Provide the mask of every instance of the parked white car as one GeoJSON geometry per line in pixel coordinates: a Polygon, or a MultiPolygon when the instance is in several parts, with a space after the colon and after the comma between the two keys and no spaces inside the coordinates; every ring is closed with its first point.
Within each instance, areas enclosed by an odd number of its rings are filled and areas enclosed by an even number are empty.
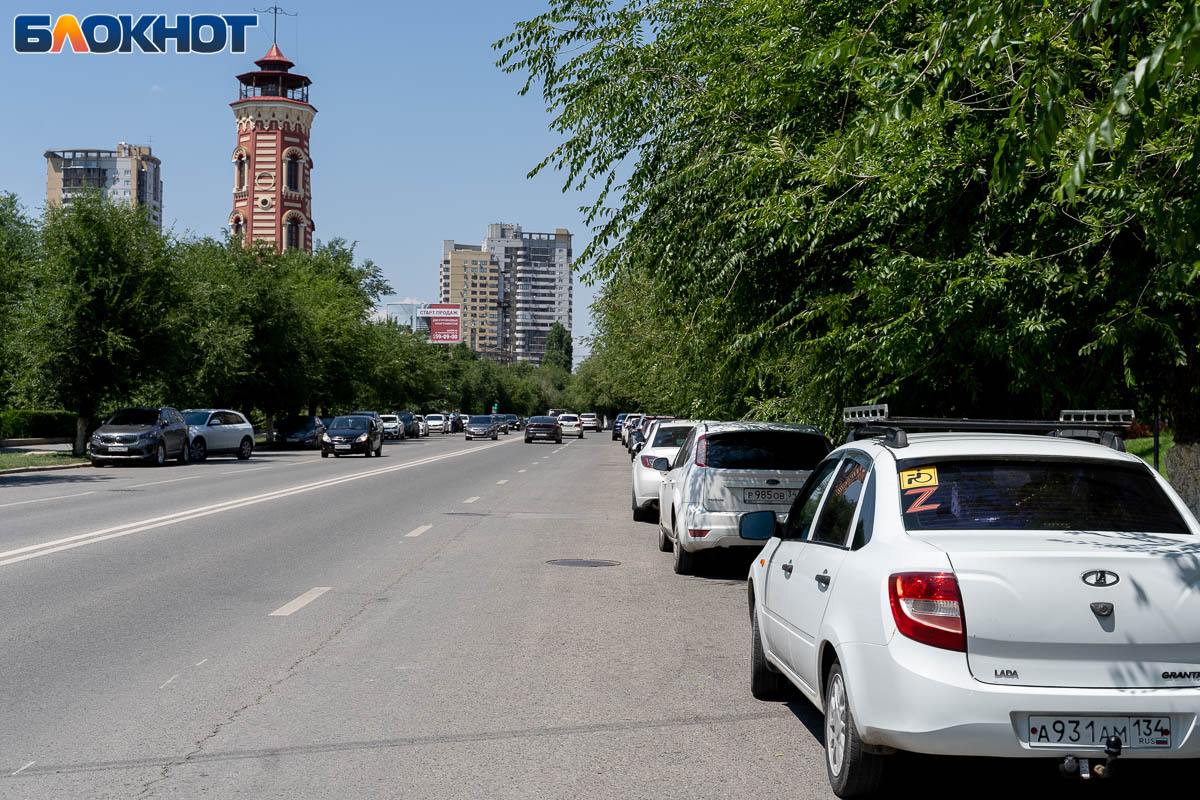
{"type": "Polygon", "coordinates": [[[682,444],[696,423],[692,421],[675,421],[665,422],[655,421],[647,434],[647,445],[634,455],[632,467],[632,513],[634,521],[646,521],[657,510],[659,501],[659,488],[663,479],[663,473],[653,468],[655,458],[663,457],[673,460],[682,444]]]}
{"type": "Polygon", "coordinates": [[[580,419],[581,427],[586,430],[591,430],[600,433],[603,429],[602,422],[596,414],[588,412],[580,414],[580,419]]]}
{"type": "Polygon", "coordinates": [[[568,413],[560,413],[557,418],[564,437],[569,436],[574,436],[580,439],[583,439],[583,427],[581,423],[579,415],[568,413]]]}
{"type": "Polygon", "coordinates": [[[629,434],[639,425],[644,414],[640,413],[627,415],[620,433],[620,438],[622,445],[628,448],[629,434]]]}
{"type": "Polygon", "coordinates": [[[426,418],[421,415],[414,415],[414,421],[418,423],[419,427],[419,437],[428,437],[430,430],[426,418]]]}
{"type": "Polygon", "coordinates": [[[1200,756],[1200,526],[1163,478],[1138,458],[1104,445],[1047,436],[997,433],[908,433],[893,428],[886,440],[851,441],[832,452],[815,470],[780,526],[769,513],[744,516],[744,535],[770,537],[749,573],[753,694],[770,698],[791,682],[824,714],[828,777],[838,797],[858,797],[880,786],[887,754],[900,750],[930,754],[1059,759],[1064,774],[1108,776],[1115,758],[1195,758],[1200,756]]]}
{"type": "Polygon", "coordinates": [[[398,440],[403,438],[402,423],[398,415],[392,414],[382,414],[380,417],[384,439],[393,440],[398,440]]]}
{"type": "Polygon", "coordinates": [[[447,432],[448,421],[444,415],[440,414],[425,415],[424,419],[428,433],[440,433],[447,432]]]}
{"type": "Polygon", "coordinates": [[[187,425],[191,461],[199,462],[214,454],[231,454],[242,460],[250,459],[254,448],[254,428],[240,412],[224,409],[188,409],[181,412],[187,425]]]}
{"type": "Polygon", "coordinates": [[[689,575],[695,568],[696,554],[702,550],[747,546],[738,529],[742,512],[766,509],[786,511],[811,471],[832,448],[827,438],[813,426],[762,422],[702,422],[695,425],[672,460],[658,456],[651,467],[664,474],[659,490],[659,548],[674,553],[674,572],[689,575]]]}

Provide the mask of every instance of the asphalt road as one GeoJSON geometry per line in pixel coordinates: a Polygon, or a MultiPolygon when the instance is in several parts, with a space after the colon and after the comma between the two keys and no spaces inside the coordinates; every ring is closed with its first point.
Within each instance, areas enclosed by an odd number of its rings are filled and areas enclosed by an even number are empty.
{"type": "MultiPolygon", "coordinates": [[[[0,476],[0,798],[468,798],[473,797],[828,798],[818,714],[805,702],[761,703],[749,696],[745,557],[713,561],[698,577],[676,577],[654,542],[654,526],[630,521],[628,459],[606,433],[559,446],[523,444],[518,433],[494,443],[439,437],[386,445],[384,459],[322,459],[312,453],[261,453],[247,463],[221,457],[189,467],[89,469],[0,476]],[[600,559],[620,562],[610,567],[555,567],[553,559],[600,559]]],[[[901,757],[893,780],[933,788],[971,782],[1011,794],[1038,785],[1062,793],[1050,766],[901,757]]]]}

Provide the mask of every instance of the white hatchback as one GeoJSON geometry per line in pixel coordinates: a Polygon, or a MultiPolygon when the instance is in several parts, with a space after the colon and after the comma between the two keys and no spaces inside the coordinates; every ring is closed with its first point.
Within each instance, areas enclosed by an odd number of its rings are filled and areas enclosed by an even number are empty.
{"type": "Polygon", "coordinates": [[[663,473],[655,469],[653,465],[656,458],[663,457],[673,460],[682,444],[697,422],[691,421],[676,421],[664,422],[654,421],[648,432],[647,444],[634,455],[632,467],[632,513],[634,521],[645,521],[658,506],[659,498],[659,488],[663,479],[663,473]]]}
{"type": "Polygon", "coordinates": [[[1200,748],[1200,527],[1168,484],[1139,458],[1098,443],[1012,433],[907,433],[893,429],[888,440],[851,441],[832,452],[812,474],[781,525],[769,514],[745,516],[742,534],[769,539],[749,571],[753,694],[776,697],[789,680],[825,714],[826,772],[839,797],[862,796],[880,785],[885,755],[900,750],[943,755],[1057,758],[1065,773],[1108,775],[1115,758],[1197,758],[1200,748]]]}
{"type": "Polygon", "coordinates": [[[447,425],[447,421],[445,416],[441,414],[432,414],[425,416],[425,423],[429,432],[443,433],[447,425]]]}
{"type": "Polygon", "coordinates": [[[813,469],[832,448],[827,438],[813,426],[762,422],[702,422],[695,425],[672,460],[660,456],[652,462],[652,468],[665,474],[659,488],[659,549],[674,552],[674,571],[683,575],[694,571],[697,552],[717,548],[742,547],[752,544],[738,534],[742,513],[770,508],[784,513],[813,469]]]}

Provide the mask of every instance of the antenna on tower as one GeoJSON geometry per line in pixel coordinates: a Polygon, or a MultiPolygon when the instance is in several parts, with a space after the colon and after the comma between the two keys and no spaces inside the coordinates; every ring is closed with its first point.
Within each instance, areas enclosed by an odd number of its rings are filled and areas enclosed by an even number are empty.
{"type": "Polygon", "coordinates": [[[277,44],[277,30],[278,16],[281,14],[292,17],[297,17],[298,13],[289,12],[277,5],[273,5],[264,9],[253,9],[257,12],[262,13],[272,13],[274,17],[273,32],[273,44],[277,44]]]}

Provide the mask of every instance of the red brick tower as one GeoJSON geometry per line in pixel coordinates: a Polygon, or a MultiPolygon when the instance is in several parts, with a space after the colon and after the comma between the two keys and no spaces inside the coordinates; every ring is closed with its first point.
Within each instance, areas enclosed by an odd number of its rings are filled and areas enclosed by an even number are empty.
{"type": "Polygon", "coordinates": [[[260,70],[239,75],[239,99],[231,104],[237,120],[237,142],[232,155],[234,166],[233,210],[227,221],[235,235],[243,235],[247,241],[262,240],[272,243],[278,251],[297,248],[311,253],[315,228],[311,211],[311,170],[313,166],[309,148],[309,135],[316,111],[308,102],[309,78],[290,72],[293,65],[274,43],[268,53],[256,63],[260,70]]]}

